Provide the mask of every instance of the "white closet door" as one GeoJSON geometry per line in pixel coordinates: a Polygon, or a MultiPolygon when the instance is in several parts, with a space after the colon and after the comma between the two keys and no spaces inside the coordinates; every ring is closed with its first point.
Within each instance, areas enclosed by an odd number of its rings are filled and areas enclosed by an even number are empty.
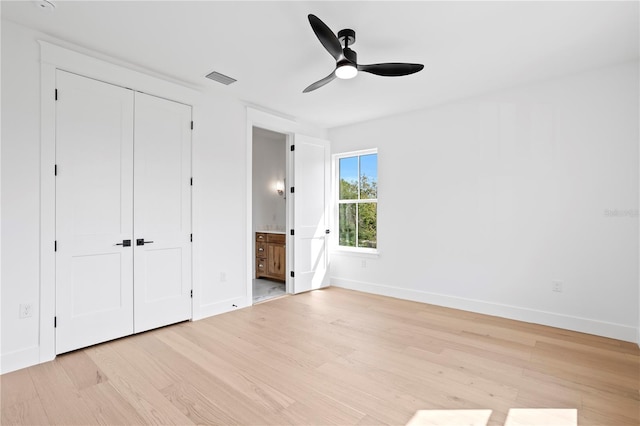
{"type": "Polygon", "coordinates": [[[133,273],[132,246],[122,246],[123,240],[131,240],[133,236],[132,210],[133,206],[133,91],[61,71],[56,74],[58,97],[56,104],[56,239],[57,243],[56,260],[56,353],[61,353],[130,334],[133,330],[133,273]]]}
{"type": "Polygon", "coordinates": [[[190,241],[191,225],[191,107],[178,103],[137,92],[135,96],[135,142],[134,191],[135,195],[134,218],[135,239],[134,244],[134,272],[135,290],[134,329],[136,333],[181,321],[191,319],[191,245],[190,241]]]}
{"type": "Polygon", "coordinates": [[[328,141],[313,138],[301,135],[295,135],[294,166],[295,192],[293,197],[294,209],[294,260],[294,294],[327,286],[329,282],[327,239],[328,221],[328,194],[329,160],[330,145],[328,141]]]}

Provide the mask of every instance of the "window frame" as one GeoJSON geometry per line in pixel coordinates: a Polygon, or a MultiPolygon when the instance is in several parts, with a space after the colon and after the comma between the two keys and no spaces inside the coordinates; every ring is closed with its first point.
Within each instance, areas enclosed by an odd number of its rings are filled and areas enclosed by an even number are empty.
{"type": "MultiPolygon", "coordinates": [[[[360,186],[358,185],[358,199],[350,200],[340,200],[340,160],[345,158],[358,157],[374,154],[378,155],[378,148],[368,149],[332,154],[332,166],[333,186],[332,184],[333,221],[335,230],[333,240],[333,251],[345,253],[378,255],[380,249],[378,236],[379,221],[376,213],[376,248],[343,246],[339,245],[340,239],[339,235],[340,233],[339,212],[341,204],[355,204],[376,203],[376,209],[377,211],[380,195],[378,186],[377,191],[377,196],[373,199],[360,199],[360,186]]],[[[377,178],[379,181],[379,157],[377,161],[378,174],[377,178]]],[[[358,159],[358,182],[359,184],[359,172],[360,162],[358,159]]],[[[358,224],[356,220],[356,231],[358,224]]]]}

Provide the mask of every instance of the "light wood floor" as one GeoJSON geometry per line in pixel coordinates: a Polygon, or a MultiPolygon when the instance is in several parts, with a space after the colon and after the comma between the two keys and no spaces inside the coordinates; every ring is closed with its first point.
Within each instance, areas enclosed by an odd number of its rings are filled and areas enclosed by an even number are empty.
{"type": "Polygon", "coordinates": [[[179,324],[59,356],[56,360],[1,376],[2,424],[245,424],[250,425],[273,424],[405,424],[420,410],[491,409],[490,425],[503,425],[510,408],[577,408],[579,425],[639,425],[639,350],[635,344],[557,329],[333,288],[280,299],[200,321],[179,324]]]}

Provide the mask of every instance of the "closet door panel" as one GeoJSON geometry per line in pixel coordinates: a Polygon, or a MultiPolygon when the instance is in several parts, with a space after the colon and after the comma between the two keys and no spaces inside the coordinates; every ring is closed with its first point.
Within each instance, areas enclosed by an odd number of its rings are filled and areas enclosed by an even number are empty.
{"type": "Polygon", "coordinates": [[[135,196],[134,225],[136,242],[134,254],[135,305],[134,330],[140,332],[191,318],[191,185],[191,107],[178,103],[140,93],[135,93],[135,105],[134,192],[135,196]],[[138,246],[138,240],[145,242],[138,246]]]}
{"type": "Polygon", "coordinates": [[[62,71],[56,71],[58,98],[56,104],[56,246],[56,353],[61,353],[133,333],[133,269],[132,246],[115,245],[133,237],[133,91],[62,71]]]}

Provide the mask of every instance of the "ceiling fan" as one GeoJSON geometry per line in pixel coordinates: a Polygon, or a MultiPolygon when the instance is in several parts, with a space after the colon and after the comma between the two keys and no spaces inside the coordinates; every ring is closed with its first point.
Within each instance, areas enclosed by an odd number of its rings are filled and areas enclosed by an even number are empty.
{"type": "Polygon", "coordinates": [[[322,87],[336,78],[345,79],[349,79],[355,77],[359,71],[368,72],[376,75],[385,76],[403,76],[415,73],[421,71],[425,66],[421,64],[403,63],[386,63],[363,65],[357,64],[357,54],[349,46],[355,44],[355,31],[351,29],[343,29],[338,32],[337,37],[325,23],[313,14],[309,14],[308,18],[312,28],[321,43],[329,53],[333,56],[336,61],[336,67],[334,71],[326,77],[312,84],[303,90],[303,93],[307,93],[322,87]]]}

